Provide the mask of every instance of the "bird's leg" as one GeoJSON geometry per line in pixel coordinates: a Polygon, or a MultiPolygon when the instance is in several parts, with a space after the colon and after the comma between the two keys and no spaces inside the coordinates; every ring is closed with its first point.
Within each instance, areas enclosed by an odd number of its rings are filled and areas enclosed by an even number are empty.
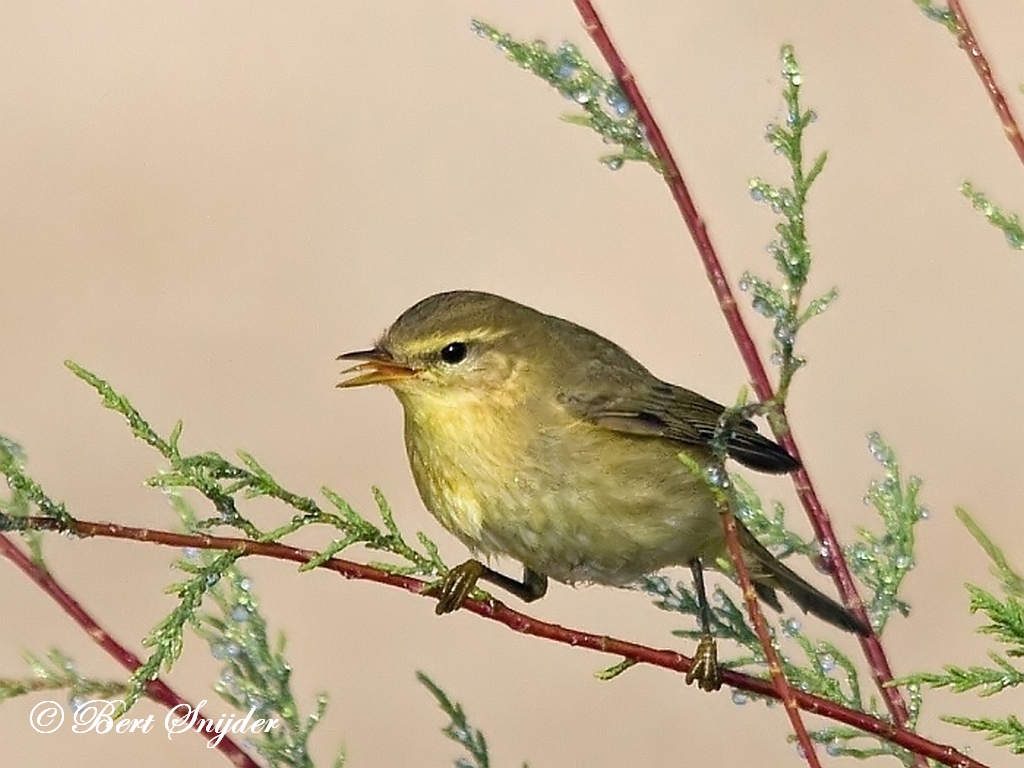
{"type": "Polygon", "coordinates": [[[722,684],[717,659],[717,648],[715,639],[711,631],[711,611],[705,588],[702,563],[698,557],[690,562],[698,608],[698,617],[701,628],[701,637],[694,655],[693,663],[685,678],[688,685],[696,680],[701,690],[712,691],[719,690],[722,684]]]}
{"type": "Polygon", "coordinates": [[[435,612],[440,615],[457,610],[473,590],[478,580],[484,579],[517,596],[525,602],[531,602],[544,596],[547,589],[547,577],[524,566],[524,574],[521,582],[491,569],[477,560],[471,559],[453,568],[441,579],[427,588],[426,592],[439,597],[435,612]]]}

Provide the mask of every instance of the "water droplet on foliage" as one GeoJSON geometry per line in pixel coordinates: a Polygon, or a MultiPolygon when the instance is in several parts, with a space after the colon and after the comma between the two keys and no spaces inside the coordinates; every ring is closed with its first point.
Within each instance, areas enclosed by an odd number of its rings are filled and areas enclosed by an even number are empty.
{"type": "Polygon", "coordinates": [[[732,699],[733,703],[739,706],[745,705],[749,700],[749,698],[745,691],[739,690],[734,690],[732,694],[732,699]]]}
{"type": "Polygon", "coordinates": [[[752,307],[755,312],[765,317],[771,317],[774,313],[771,303],[765,298],[757,295],[752,301],[752,307]]]}
{"type": "Polygon", "coordinates": [[[776,325],[774,332],[774,336],[779,343],[786,345],[792,345],[795,340],[795,329],[788,323],[779,322],[776,325]]]}
{"type": "Polygon", "coordinates": [[[706,471],[706,475],[709,482],[714,486],[720,488],[729,488],[729,481],[728,476],[722,467],[716,466],[709,466],[706,471]]]}

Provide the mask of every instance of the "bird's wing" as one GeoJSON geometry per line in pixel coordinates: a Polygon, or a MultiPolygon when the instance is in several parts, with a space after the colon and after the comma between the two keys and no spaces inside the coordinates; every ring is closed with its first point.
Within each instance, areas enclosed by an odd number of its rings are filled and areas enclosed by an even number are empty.
{"type": "MultiPolygon", "coordinates": [[[[589,375],[587,385],[563,391],[560,397],[563,404],[572,415],[604,428],[623,433],[661,437],[683,445],[709,447],[716,434],[724,407],[690,390],[663,382],[647,372],[631,371],[625,377],[620,369],[604,380],[589,375]]],[[[753,422],[744,419],[736,421],[726,442],[727,453],[732,458],[753,469],[773,473],[791,472],[799,465],[785,450],[760,434],[753,422]]]]}

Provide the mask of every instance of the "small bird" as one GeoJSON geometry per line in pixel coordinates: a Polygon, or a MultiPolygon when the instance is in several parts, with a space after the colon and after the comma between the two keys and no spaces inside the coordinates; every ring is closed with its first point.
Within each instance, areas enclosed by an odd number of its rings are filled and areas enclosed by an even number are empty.
{"type": "MultiPolygon", "coordinates": [[[[462,290],[428,296],[402,313],[371,349],[345,353],[337,359],[358,361],[338,387],[384,384],[394,391],[404,409],[405,444],[414,480],[426,508],[477,556],[510,556],[525,566],[521,582],[472,559],[454,568],[434,587],[439,615],[457,609],[481,577],[529,602],[544,596],[549,581],[625,586],[671,565],[687,565],[693,570],[704,639],[697,655],[705,667],[688,675],[709,691],[720,686],[701,567],[725,553],[724,533],[713,488],[698,467],[713,466],[713,446],[726,408],[694,392],[658,379],[618,345],[586,328],[496,295],[462,290]]],[[[776,587],[787,593],[802,609],[846,630],[865,635],[869,630],[843,606],[813,587],[764,548],[749,531],[740,526],[741,541],[758,597],[779,611],[776,587]]],[[[726,454],[748,468],[770,473],[789,473],[799,464],[748,420],[736,420],[725,440],[726,454]]]]}

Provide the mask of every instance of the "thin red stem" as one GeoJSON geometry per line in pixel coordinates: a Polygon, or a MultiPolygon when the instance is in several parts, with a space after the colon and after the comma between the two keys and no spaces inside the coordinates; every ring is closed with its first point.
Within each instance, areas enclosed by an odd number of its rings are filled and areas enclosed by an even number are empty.
{"type": "MultiPolygon", "coordinates": [[[[693,660],[674,651],[657,649],[603,635],[594,634],[541,621],[512,609],[497,600],[470,600],[462,604],[465,610],[500,623],[515,631],[572,646],[585,648],[668,669],[684,674],[690,670],[693,660]]],[[[319,553],[276,543],[264,543],[242,538],[187,534],[101,522],[77,521],[68,530],[63,521],[46,517],[22,518],[25,527],[36,530],[65,530],[80,537],[109,537],[174,547],[239,551],[245,555],[254,555],[301,563],[308,562],[319,553]]],[[[950,747],[934,742],[903,728],[820,697],[793,690],[792,695],[800,709],[834,720],[874,735],[952,768],[989,768],[950,747]]],[[[391,573],[367,565],[332,557],[318,566],[350,579],[367,580],[399,588],[422,596],[427,583],[415,578],[391,573]]],[[[779,695],[771,681],[728,670],[721,672],[724,684],[764,697],[779,700],[779,695]]]]}
{"type": "Polygon", "coordinates": [[[1021,162],[1024,163],[1024,138],[1002,89],[998,83],[986,57],[973,32],[959,0],[949,0],[948,7],[955,17],[958,29],[957,36],[960,47],[966,52],[989,97],[1002,124],[1006,136],[1021,162]]]}
{"type": "MultiPolygon", "coordinates": [[[[23,553],[7,536],[0,534],[0,554],[31,579],[49,596],[88,634],[90,638],[129,672],[133,672],[143,663],[137,656],[108,633],[50,573],[23,553]]],[[[182,705],[195,709],[191,704],[158,677],[147,685],[145,696],[169,709],[182,705]]],[[[217,749],[223,753],[232,763],[240,768],[259,768],[259,764],[252,759],[226,733],[217,745],[217,749]]],[[[197,731],[198,735],[208,738],[197,731]]]]}
{"type": "MultiPolygon", "coordinates": [[[[719,305],[745,364],[756,395],[761,402],[771,401],[775,396],[767,372],[740,312],[720,260],[675,159],[656,121],[633,76],[616,48],[590,0],[573,0],[585,27],[644,126],[650,146],[662,164],[664,178],[694,241],[719,305]]],[[[805,469],[801,468],[793,475],[796,492],[816,535],[827,552],[826,560],[844,604],[866,627],[870,624],[828,515],[825,511],[805,469]]],[[[895,722],[902,726],[909,722],[908,711],[899,690],[890,685],[893,675],[879,637],[873,632],[860,641],[875,681],[895,722]]],[[[779,409],[780,420],[771,422],[774,435],[794,458],[801,459],[798,447],[788,427],[784,408],[779,409]]]]}
{"type": "Polygon", "coordinates": [[[735,568],[746,605],[761,646],[764,651],[767,664],[775,692],[783,705],[799,744],[804,758],[812,768],[822,768],[814,745],[800,714],[799,706],[787,679],[769,633],[742,551],[736,520],[726,501],[720,509],[729,554],[735,568]]]}

